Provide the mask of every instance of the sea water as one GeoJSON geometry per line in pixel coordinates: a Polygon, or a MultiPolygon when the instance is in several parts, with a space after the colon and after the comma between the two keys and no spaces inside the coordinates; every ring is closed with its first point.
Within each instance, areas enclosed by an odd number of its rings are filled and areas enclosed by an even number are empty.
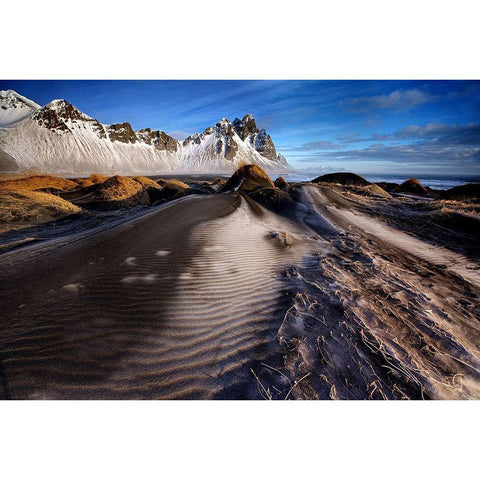
{"type": "MultiPolygon", "coordinates": [[[[416,178],[425,186],[437,190],[446,190],[461,185],[469,183],[480,183],[480,178],[468,176],[462,177],[437,176],[431,175],[427,176],[421,175],[417,175],[416,178]]],[[[411,176],[391,175],[387,174],[381,175],[376,175],[364,174],[363,177],[371,183],[388,182],[400,184],[412,177],[411,176]]],[[[314,173],[297,172],[293,172],[282,175],[288,182],[294,182],[309,181],[317,177],[314,173]]]]}

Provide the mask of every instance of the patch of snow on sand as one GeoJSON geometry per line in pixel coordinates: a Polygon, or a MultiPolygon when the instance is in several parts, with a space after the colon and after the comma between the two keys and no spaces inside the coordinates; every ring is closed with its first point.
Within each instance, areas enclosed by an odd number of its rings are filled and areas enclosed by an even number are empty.
{"type": "Polygon", "coordinates": [[[84,286],[80,283],[71,283],[73,284],[68,284],[63,286],[62,289],[63,290],[71,292],[77,292],[84,286]]]}
{"type": "Polygon", "coordinates": [[[466,258],[443,247],[431,245],[412,236],[387,226],[376,220],[351,211],[341,210],[334,207],[335,214],[340,216],[362,230],[366,233],[400,249],[410,254],[418,257],[432,264],[439,266],[443,265],[449,270],[459,275],[471,283],[480,287],[480,273],[467,268],[469,265],[466,258]]]}
{"type": "Polygon", "coordinates": [[[123,283],[146,283],[144,284],[154,283],[158,278],[158,274],[150,274],[146,275],[141,275],[135,276],[135,275],[124,277],[122,280],[123,283]]]}
{"type": "Polygon", "coordinates": [[[136,259],[136,257],[127,257],[123,264],[125,264],[129,266],[135,266],[137,264],[136,259]]]}

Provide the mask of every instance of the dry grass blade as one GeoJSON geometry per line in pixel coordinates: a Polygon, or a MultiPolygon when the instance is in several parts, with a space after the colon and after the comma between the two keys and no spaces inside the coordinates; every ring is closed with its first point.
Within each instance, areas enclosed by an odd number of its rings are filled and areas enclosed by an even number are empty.
{"type": "Polygon", "coordinates": [[[311,375],[311,372],[309,372],[297,381],[294,382],[293,386],[292,386],[284,399],[285,400],[287,400],[293,390],[299,383],[310,375],[311,375]]]}
{"type": "Polygon", "coordinates": [[[271,394],[264,386],[256,374],[253,369],[250,369],[252,373],[257,381],[258,386],[261,387],[261,391],[259,387],[259,391],[263,398],[267,400],[272,400],[272,398],[271,394]],[[263,394],[262,392],[263,390],[263,394]]]}

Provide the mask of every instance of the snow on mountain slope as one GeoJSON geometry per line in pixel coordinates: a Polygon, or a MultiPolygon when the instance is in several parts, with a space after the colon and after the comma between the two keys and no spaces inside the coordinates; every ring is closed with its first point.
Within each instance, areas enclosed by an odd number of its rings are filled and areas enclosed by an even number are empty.
{"type": "Polygon", "coordinates": [[[18,94],[12,90],[0,90],[0,127],[14,123],[26,118],[40,108],[40,106],[34,102],[18,94]]]}
{"type": "Polygon", "coordinates": [[[183,165],[187,170],[198,171],[231,171],[236,169],[236,167],[242,163],[253,163],[269,170],[282,169],[282,166],[276,160],[272,160],[261,155],[254,147],[251,143],[249,137],[246,142],[238,135],[233,125],[228,119],[223,118],[213,127],[209,127],[201,134],[195,134],[183,141],[183,165]]]}
{"type": "Polygon", "coordinates": [[[106,173],[141,173],[163,171],[173,171],[177,163],[177,154],[139,140],[129,124],[105,125],[84,114],[64,100],[54,100],[27,118],[0,130],[0,148],[16,160],[19,171],[32,169],[53,173],[74,173],[85,174],[93,172],[106,173]]]}
{"type": "Polygon", "coordinates": [[[147,129],[134,131],[129,123],[105,125],[83,113],[65,100],[55,100],[42,107],[12,91],[2,92],[0,97],[4,120],[0,125],[0,171],[7,172],[32,170],[59,174],[120,173],[124,174],[174,172],[230,172],[242,163],[254,163],[270,170],[284,170],[290,167],[283,156],[277,156],[272,140],[264,130],[258,130],[251,115],[245,116],[243,120],[236,119],[233,123],[224,118],[214,126],[188,138],[182,144],[164,132],[147,129]]]}

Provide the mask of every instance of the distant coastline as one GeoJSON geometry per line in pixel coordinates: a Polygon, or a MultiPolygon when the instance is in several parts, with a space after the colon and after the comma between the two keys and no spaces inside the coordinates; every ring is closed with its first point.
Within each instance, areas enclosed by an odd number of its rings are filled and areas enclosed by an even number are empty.
{"type": "MultiPolygon", "coordinates": [[[[412,177],[412,176],[416,178],[425,186],[437,190],[447,190],[451,188],[469,183],[480,183],[480,177],[476,176],[460,176],[426,175],[409,175],[407,172],[405,175],[391,174],[380,174],[376,175],[372,174],[366,174],[358,173],[371,183],[390,182],[400,184],[412,177]]],[[[309,172],[310,173],[300,172],[294,172],[282,174],[287,181],[292,182],[298,182],[311,180],[321,173],[309,172]]]]}

